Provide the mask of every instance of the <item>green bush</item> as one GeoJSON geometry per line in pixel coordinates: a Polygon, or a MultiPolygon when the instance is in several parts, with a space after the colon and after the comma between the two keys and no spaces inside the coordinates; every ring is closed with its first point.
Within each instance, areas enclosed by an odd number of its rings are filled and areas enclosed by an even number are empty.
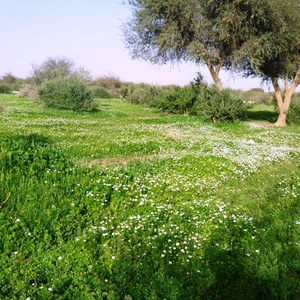
{"type": "Polygon", "coordinates": [[[41,99],[49,107],[53,107],[63,109],[68,109],[76,111],[89,111],[94,109],[94,105],[92,92],[88,88],[82,81],[76,78],[65,78],[63,79],[55,79],[45,84],[38,92],[41,99]]]}
{"type": "Polygon", "coordinates": [[[187,114],[196,114],[195,107],[195,106],[197,99],[197,94],[195,89],[191,86],[187,86],[182,88],[178,87],[175,88],[169,92],[160,99],[157,102],[156,106],[161,109],[165,111],[170,113],[187,114]]]}
{"type": "Polygon", "coordinates": [[[297,99],[293,99],[291,102],[288,114],[288,123],[291,124],[300,124],[300,100],[298,97],[297,99]]]}
{"type": "Polygon", "coordinates": [[[223,122],[232,122],[242,116],[245,109],[245,105],[240,99],[232,97],[232,96],[228,90],[219,91],[217,88],[213,87],[212,88],[203,86],[199,91],[198,99],[196,107],[197,114],[201,116],[205,120],[210,120],[214,122],[220,121],[223,122]]]}
{"type": "Polygon", "coordinates": [[[164,95],[164,91],[162,87],[153,85],[145,84],[141,83],[143,84],[130,84],[127,86],[123,86],[120,91],[121,96],[127,100],[132,103],[141,105],[146,106],[156,106],[158,99],[164,95]]]}
{"type": "Polygon", "coordinates": [[[110,99],[111,97],[111,96],[105,89],[101,87],[98,87],[92,90],[92,92],[94,97],[97,98],[106,99],[110,99]]]}
{"type": "Polygon", "coordinates": [[[0,82],[0,95],[1,93],[4,94],[10,94],[12,91],[10,87],[4,84],[1,84],[0,82]]]}
{"type": "Polygon", "coordinates": [[[122,81],[117,77],[110,76],[106,76],[104,77],[100,77],[96,79],[92,82],[92,85],[98,87],[103,88],[111,97],[118,98],[120,97],[120,90],[123,86],[128,84],[122,81]]]}

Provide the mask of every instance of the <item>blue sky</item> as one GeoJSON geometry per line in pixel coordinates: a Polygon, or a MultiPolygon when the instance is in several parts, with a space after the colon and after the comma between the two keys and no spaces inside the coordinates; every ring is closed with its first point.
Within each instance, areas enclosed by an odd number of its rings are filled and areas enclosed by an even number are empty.
{"type": "MultiPolygon", "coordinates": [[[[31,63],[39,64],[49,57],[63,56],[73,60],[77,67],[81,66],[91,71],[93,77],[106,76],[118,76],[121,80],[136,82],[144,82],[156,84],[178,84],[183,85],[189,83],[195,76],[198,71],[202,73],[206,82],[212,83],[212,79],[206,67],[200,67],[190,63],[175,65],[154,66],[142,61],[132,60],[122,41],[122,23],[131,17],[131,8],[122,4],[122,0],[12,0],[8,1],[0,0],[0,21],[1,35],[0,58],[0,77],[10,71],[16,76],[25,78],[30,75],[31,63]]],[[[242,79],[235,75],[223,72],[221,76],[225,87],[247,90],[256,87],[261,87],[258,79],[242,79]]]]}

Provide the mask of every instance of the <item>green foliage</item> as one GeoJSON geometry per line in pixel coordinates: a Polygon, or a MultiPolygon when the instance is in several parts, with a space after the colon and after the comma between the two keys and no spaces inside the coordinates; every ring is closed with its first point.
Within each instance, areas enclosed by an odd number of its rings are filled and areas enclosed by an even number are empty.
{"type": "Polygon", "coordinates": [[[2,78],[4,84],[8,85],[12,85],[16,83],[17,79],[15,76],[10,73],[6,73],[2,78]]]}
{"type": "Polygon", "coordinates": [[[214,122],[220,121],[223,122],[232,122],[240,118],[243,114],[246,108],[244,104],[241,99],[235,98],[231,95],[229,91],[225,90],[221,91],[214,87],[210,88],[204,87],[199,90],[197,105],[197,111],[200,116],[205,120],[210,120],[214,122]]]}
{"type": "Polygon", "coordinates": [[[38,92],[41,99],[48,107],[52,107],[64,109],[68,109],[76,111],[89,111],[95,108],[94,106],[92,93],[84,83],[80,80],[76,78],[65,78],[63,79],[57,79],[47,82],[38,92]]]}
{"type": "Polygon", "coordinates": [[[25,172],[24,174],[37,175],[41,172],[43,172],[55,165],[56,169],[61,171],[67,168],[71,168],[73,165],[67,160],[65,156],[54,148],[52,142],[45,137],[34,134],[33,135],[12,137],[1,139],[1,151],[4,154],[1,160],[1,167],[14,173],[25,172]]]}
{"type": "Polygon", "coordinates": [[[229,89],[233,97],[243,99],[244,102],[248,104],[252,104],[259,105],[259,104],[272,105],[273,103],[273,93],[268,93],[263,90],[264,89],[258,88],[254,88],[246,91],[236,90],[229,89]]]}
{"type": "Polygon", "coordinates": [[[294,99],[292,99],[288,113],[288,115],[287,120],[289,124],[300,124],[300,99],[298,98],[294,99]]]}
{"type": "Polygon", "coordinates": [[[32,64],[32,78],[35,84],[39,85],[46,81],[56,79],[60,79],[68,77],[70,77],[74,70],[74,62],[71,60],[67,58],[62,57],[52,58],[54,57],[49,57],[48,59],[44,61],[41,65],[38,65],[32,64]]]}
{"type": "Polygon", "coordinates": [[[100,77],[96,79],[91,83],[92,85],[93,86],[104,89],[111,97],[118,98],[120,97],[120,90],[123,86],[127,84],[128,83],[123,82],[117,77],[110,76],[106,76],[104,77],[100,77]]]}
{"type": "Polygon", "coordinates": [[[93,96],[96,98],[109,99],[111,98],[111,96],[105,89],[100,87],[95,87],[97,88],[92,89],[93,96]]]}
{"type": "Polygon", "coordinates": [[[162,87],[153,85],[145,84],[141,83],[143,84],[130,84],[122,87],[120,91],[121,96],[125,99],[132,103],[137,104],[144,106],[155,106],[158,100],[164,93],[164,91],[162,87]]]}
{"type": "Polygon", "coordinates": [[[182,88],[178,87],[166,94],[162,97],[156,102],[156,106],[164,111],[171,113],[180,114],[198,114],[195,110],[195,105],[197,101],[197,94],[195,89],[191,86],[187,86],[182,88]]]}
{"type": "Polygon", "coordinates": [[[141,59],[155,63],[164,63],[168,61],[179,61],[183,60],[197,63],[201,62],[207,64],[216,83],[219,83],[218,73],[220,68],[231,69],[231,65],[230,61],[234,50],[239,46],[238,37],[234,31],[235,26],[228,27],[223,25],[228,24],[228,19],[223,17],[224,11],[229,7],[226,1],[197,1],[193,0],[159,1],[133,1],[126,1],[133,9],[133,18],[125,24],[124,29],[125,43],[130,52],[132,57],[141,59]]]}
{"type": "Polygon", "coordinates": [[[195,82],[190,85],[182,88],[178,87],[166,94],[157,101],[157,107],[167,112],[179,114],[187,114],[200,116],[205,120],[227,122],[231,122],[240,118],[246,108],[242,101],[232,95],[231,91],[226,90],[220,91],[215,87],[210,87],[201,82],[195,82]]]}
{"type": "Polygon", "coordinates": [[[9,94],[13,91],[12,90],[8,85],[4,84],[1,84],[0,82],[0,94],[9,94]]]}
{"type": "Polygon", "coordinates": [[[99,101],[101,109],[93,114],[43,108],[25,99],[18,99],[11,95],[0,95],[0,103],[6,106],[0,131],[0,299],[7,299],[185,299],[299,299],[300,257],[299,241],[300,227],[300,172],[299,157],[300,127],[296,126],[280,129],[253,128],[241,123],[220,125],[204,124],[197,118],[161,114],[155,109],[145,109],[118,99],[99,101]]]}

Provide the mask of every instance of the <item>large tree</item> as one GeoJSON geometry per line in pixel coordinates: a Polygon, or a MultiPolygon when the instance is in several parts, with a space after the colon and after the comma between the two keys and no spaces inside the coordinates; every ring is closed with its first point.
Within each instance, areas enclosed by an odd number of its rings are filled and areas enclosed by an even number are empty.
{"type": "Polygon", "coordinates": [[[124,25],[124,31],[125,43],[133,58],[138,58],[155,63],[162,63],[178,61],[191,61],[197,64],[206,64],[215,83],[218,88],[222,90],[222,83],[219,74],[222,68],[227,70],[231,69],[231,57],[232,53],[238,46],[236,33],[233,27],[231,28],[224,26],[223,8],[228,1],[224,0],[215,1],[197,0],[130,0],[126,1],[133,9],[133,17],[124,25]]]}
{"type": "Polygon", "coordinates": [[[240,46],[234,55],[238,68],[243,71],[245,76],[260,76],[262,80],[271,82],[274,88],[279,114],[275,126],[285,126],[287,121],[287,116],[291,100],[294,93],[300,82],[300,4],[298,0],[290,0],[286,1],[278,0],[242,0],[240,1],[228,1],[228,7],[224,12],[224,17],[228,22],[223,24],[231,28],[236,19],[232,15],[237,15],[244,11],[243,18],[239,19],[238,29],[240,46]]]}
{"type": "Polygon", "coordinates": [[[34,81],[35,84],[39,85],[45,81],[54,79],[59,78],[65,78],[71,76],[71,75],[74,71],[74,66],[75,66],[74,62],[70,59],[63,57],[49,57],[41,64],[40,65],[32,64],[32,77],[34,81]]]}

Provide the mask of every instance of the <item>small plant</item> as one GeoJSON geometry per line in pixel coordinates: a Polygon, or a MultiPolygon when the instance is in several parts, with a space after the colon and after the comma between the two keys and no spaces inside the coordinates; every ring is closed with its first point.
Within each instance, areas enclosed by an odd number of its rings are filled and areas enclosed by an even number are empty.
{"type": "Polygon", "coordinates": [[[69,109],[75,111],[90,111],[94,109],[94,105],[92,92],[88,88],[82,81],[76,78],[65,78],[63,79],[57,79],[47,82],[38,92],[41,99],[49,107],[53,107],[63,109],[69,109]]]}

